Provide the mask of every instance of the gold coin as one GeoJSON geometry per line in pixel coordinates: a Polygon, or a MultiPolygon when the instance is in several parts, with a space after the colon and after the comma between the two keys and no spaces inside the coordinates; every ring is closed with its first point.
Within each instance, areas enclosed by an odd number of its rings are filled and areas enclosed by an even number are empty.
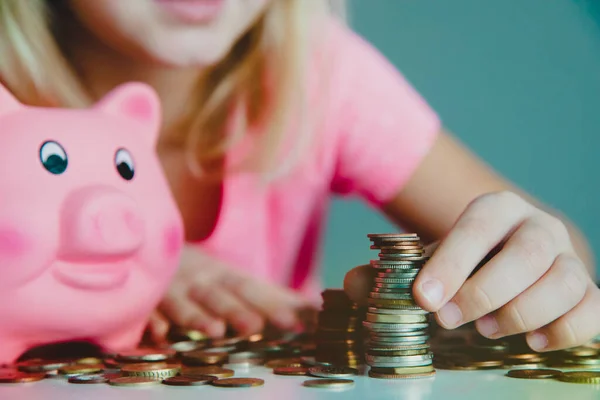
{"type": "Polygon", "coordinates": [[[316,388],[328,388],[333,389],[350,387],[354,385],[354,381],[349,379],[314,379],[310,380],[303,381],[303,386],[307,387],[316,388]]]}
{"type": "Polygon", "coordinates": [[[70,365],[62,367],[58,370],[59,374],[63,375],[76,374],[89,374],[102,372],[104,369],[104,365],[70,365]]]}
{"type": "Polygon", "coordinates": [[[561,374],[561,371],[552,369],[515,369],[507,372],[506,376],[513,378],[528,379],[546,379],[553,378],[561,374]]]}
{"type": "Polygon", "coordinates": [[[227,352],[215,352],[200,350],[202,351],[195,351],[184,354],[182,360],[183,364],[188,365],[209,365],[222,364],[227,362],[229,355],[227,352]]]}
{"type": "Polygon", "coordinates": [[[122,387],[131,386],[150,386],[160,384],[160,381],[158,380],[145,377],[133,376],[128,376],[124,377],[121,377],[110,379],[108,383],[114,386],[124,386],[122,387]]]}
{"type": "Polygon", "coordinates": [[[368,304],[376,306],[376,307],[385,308],[388,306],[407,306],[418,307],[414,301],[414,299],[395,299],[373,298],[368,298],[368,304]]]}
{"type": "Polygon", "coordinates": [[[39,381],[45,378],[45,373],[27,373],[19,371],[13,368],[0,368],[0,383],[23,383],[30,382],[39,381]]]}
{"type": "Polygon", "coordinates": [[[234,376],[234,372],[233,370],[215,366],[206,366],[202,367],[183,367],[180,373],[181,375],[190,376],[201,376],[206,375],[213,376],[217,378],[228,378],[234,376]]]}
{"type": "Polygon", "coordinates": [[[303,365],[302,360],[299,358],[285,358],[281,359],[274,359],[269,361],[264,365],[268,368],[289,367],[302,367],[303,365]]]}
{"type": "Polygon", "coordinates": [[[177,364],[156,365],[150,364],[134,364],[128,365],[122,367],[121,371],[124,375],[129,376],[136,376],[156,378],[160,378],[165,379],[177,375],[181,369],[179,365],[177,364]]]}
{"type": "Polygon", "coordinates": [[[87,357],[85,358],[79,359],[75,362],[76,364],[91,365],[99,365],[103,364],[103,360],[95,357],[87,357]]]}
{"type": "Polygon", "coordinates": [[[256,378],[228,378],[224,379],[218,379],[212,382],[213,386],[230,388],[231,387],[258,387],[264,385],[264,380],[256,378]]]}
{"type": "Polygon", "coordinates": [[[423,373],[405,374],[384,374],[372,371],[369,371],[369,377],[373,378],[384,379],[416,379],[432,377],[436,374],[435,370],[423,373]]]}
{"type": "Polygon", "coordinates": [[[273,369],[273,373],[277,375],[298,376],[307,375],[308,373],[308,368],[302,367],[279,367],[273,369]]]}
{"type": "Polygon", "coordinates": [[[575,383],[600,384],[600,372],[594,371],[577,371],[575,372],[564,372],[557,376],[557,379],[564,382],[575,383]]]}

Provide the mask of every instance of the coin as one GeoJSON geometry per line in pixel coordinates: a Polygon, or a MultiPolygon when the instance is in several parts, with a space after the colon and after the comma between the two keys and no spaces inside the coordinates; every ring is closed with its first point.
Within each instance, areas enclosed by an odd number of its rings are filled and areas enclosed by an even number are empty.
{"type": "Polygon", "coordinates": [[[174,356],[177,353],[173,350],[146,348],[138,348],[127,351],[118,353],[116,358],[121,361],[136,361],[145,361],[149,362],[158,361],[162,361],[166,360],[170,357],[174,356]]]}
{"type": "Polygon", "coordinates": [[[227,362],[229,357],[229,352],[214,351],[204,350],[199,351],[195,351],[183,354],[182,357],[182,363],[185,365],[197,366],[208,365],[223,364],[227,362]]]}
{"type": "Polygon", "coordinates": [[[176,376],[168,378],[162,381],[163,384],[173,386],[200,386],[210,384],[216,380],[217,378],[213,376],[205,375],[199,375],[191,376],[184,375],[180,376],[176,376]]]}
{"type": "Polygon", "coordinates": [[[183,367],[180,374],[184,376],[202,376],[206,375],[213,376],[217,378],[228,378],[234,376],[234,372],[233,370],[220,367],[216,366],[205,366],[201,367],[183,367]]]}
{"type": "Polygon", "coordinates": [[[326,388],[330,389],[345,388],[350,387],[354,385],[354,381],[349,379],[313,379],[311,380],[307,380],[303,382],[303,386],[307,387],[316,388],[326,388]]]}
{"type": "Polygon", "coordinates": [[[212,382],[212,386],[232,388],[233,387],[258,387],[264,385],[264,380],[256,378],[228,378],[224,379],[218,379],[212,382]]]}
{"type": "Polygon", "coordinates": [[[58,370],[59,374],[63,375],[86,374],[98,373],[103,371],[104,367],[103,365],[85,365],[70,365],[62,367],[58,370]]]}
{"type": "Polygon", "coordinates": [[[21,383],[32,382],[41,380],[45,378],[45,373],[27,373],[11,368],[0,368],[0,383],[21,383]]]}
{"type": "Polygon", "coordinates": [[[162,364],[157,365],[149,364],[137,364],[127,365],[120,369],[122,373],[127,376],[138,376],[145,377],[158,378],[165,379],[174,376],[178,374],[181,368],[178,364],[162,364]]]}
{"type": "Polygon", "coordinates": [[[276,359],[268,361],[265,365],[267,368],[290,367],[302,367],[303,363],[301,359],[299,358],[286,358],[282,359],[276,359]]]}
{"type": "Polygon", "coordinates": [[[133,387],[138,386],[150,386],[160,384],[160,381],[158,380],[145,377],[133,376],[127,376],[121,377],[111,379],[107,382],[111,385],[116,386],[130,387],[129,386],[133,387]]]}
{"type": "Polygon", "coordinates": [[[106,383],[110,380],[103,374],[91,374],[87,375],[83,374],[68,378],[68,383],[79,384],[91,384],[106,383]]]}
{"type": "Polygon", "coordinates": [[[515,369],[507,372],[506,376],[513,378],[528,379],[545,379],[554,378],[562,372],[558,370],[548,369],[515,369]]]}
{"type": "Polygon", "coordinates": [[[358,374],[358,370],[354,368],[344,367],[335,367],[333,366],[329,367],[323,366],[318,367],[310,367],[308,371],[312,376],[327,378],[341,378],[350,377],[358,374]]]}
{"type": "Polygon", "coordinates": [[[201,349],[205,347],[206,347],[206,343],[194,341],[180,341],[182,342],[177,342],[170,345],[171,349],[177,351],[175,352],[182,353],[189,352],[201,349]]]}
{"type": "Polygon", "coordinates": [[[555,377],[559,380],[564,382],[575,383],[600,384],[600,372],[594,371],[578,371],[574,372],[564,372],[555,377]]]}
{"type": "Polygon", "coordinates": [[[387,379],[416,379],[433,377],[436,373],[435,370],[428,372],[421,373],[403,374],[391,374],[379,373],[375,371],[370,370],[368,374],[370,378],[387,379]]]}
{"type": "Polygon", "coordinates": [[[57,370],[62,367],[69,365],[70,363],[66,361],[50,360],[44,360],[39,358],[37,359],[31,359],[17,363],[16,366],[18,370],[25,372],[45,372],[50,371],[57,370]]]}
{"type": "Polygon", "coordinates": [[[304,367],[281,367],[277,368],[273,368],[273,374],[280,375],[296,376],[307,375],[309,370],[309,369],[304,367]]]}

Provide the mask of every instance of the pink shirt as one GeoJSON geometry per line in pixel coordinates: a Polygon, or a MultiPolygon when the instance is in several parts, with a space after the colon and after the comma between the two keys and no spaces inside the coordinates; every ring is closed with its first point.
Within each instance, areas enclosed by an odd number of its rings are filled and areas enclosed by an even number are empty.
{"type": "MultiPolygon", "coordinates": [[[[233,174],[225,180],[223,200],[217,225],[211,237],[199,244],[207,253],[257,277],[299,290],[316,299],[321,289],[318,268],[319,244],[330,195],[358,195],[375,207],[380,207],[395,196],[402,188],[432,145],[440,126],[439,118],[396,69],[373,47],[349,29],[333,21],[325,37],[320,38],[320,54],[333,70],[329,82],[327,103],[318,107],[325,112],[325,122],[316,128],[316,144],[310,151],[306,152],[290,174],[268,186],[262,185],[258,175],[249,173],[233,174]]],[[[319,95],[319,88],[314,83],[310,88],[310,93],[319,95]]],[[[318,73],[316,56],[311,73],[318,73]]]]}

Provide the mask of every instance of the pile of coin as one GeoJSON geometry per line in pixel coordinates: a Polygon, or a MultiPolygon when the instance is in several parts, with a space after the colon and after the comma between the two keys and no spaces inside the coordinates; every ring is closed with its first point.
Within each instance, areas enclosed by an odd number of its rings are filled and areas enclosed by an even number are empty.
{"type": "Polygon", "coordinates": [[[555,379],[563,382],[582,383],[600,383],[600,372],[585,371],[585,369],[600,369],[600,342],[595,339],[584,345],[564,350],[540,353],[531,350],[528,346],[524,335],[516,335],[494,340],[488,339],[479,335],[472,323],[451,331],[441,330],[435,330],[436,334],[430,344],[435,356],[434,365],[437,369],[461,371],[490,370],[506,369],[506,377],[525,379],[555,379]]]}
{"type": "Polygon", "coordinates": [[[364,339],[362,323],[365,319],[366,309],[353,303],[342,289],[328,289],[322,292],[323,306],[318,316],[318,323],[315,338],[316,347],[315,358],[318,362],[339,366],[355,367],[364,363],[364,339]]]}
{"type": "Polygon", "coordinates": [[[372,260],[371,265],[376,271],[372,289],[368,299],[369,306],[364,326],[370,331],[365,363],[370,366],[369,376],[375,378],[393,379],[430,377],[436,374],[432,363],[433,355],[428,344],[429,334],[429,313],[418,306],[414,301],[412,293],[412,286],[415,278],[428,258],[424,254],[424,249],[417,234],[370,234],[368,236],[372,242],[371,249],[376,249],[380,251],[378,260],[372,260]]]}

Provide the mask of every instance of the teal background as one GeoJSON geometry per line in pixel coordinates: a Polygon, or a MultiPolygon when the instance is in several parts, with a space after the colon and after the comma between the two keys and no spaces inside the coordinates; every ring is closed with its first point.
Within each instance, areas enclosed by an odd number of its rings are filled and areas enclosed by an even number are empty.
{"type": "MultiPolygon", "coordinates": [[[[445,125],[491,165],[515,183],[572,219],[588,237],[596,253],[600,253],[600,213],[599,208],[600,174],[600,2],[596,0],[581,1],[571,0],[355,0],[350,2],[350,25],[374,45],[395,64],[440,115],[445,125]]],[[[326,287],[341,287],[344,274],[347,270],[376,256],[370,249],[366,233],[397,230],[382,217],[359,201],[335,199],[332,204],[323,250],[323,274],[326,287]]]]}

